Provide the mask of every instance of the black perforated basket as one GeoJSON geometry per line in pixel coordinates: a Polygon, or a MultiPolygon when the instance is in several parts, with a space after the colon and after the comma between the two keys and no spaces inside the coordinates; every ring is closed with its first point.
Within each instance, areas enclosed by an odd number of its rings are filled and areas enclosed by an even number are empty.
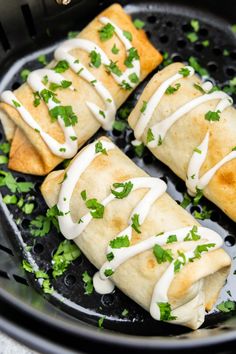
{"type": "MultiPolygon", "coordinates": [[[[82,274],[86,270],[92,275],[95,269],[83,255],[76,260],[60,278],[51,279],[55,292],[51,295],[45,295],[41,290],[40,284],[30,275],[26,275],[21,268],[21,262],[23,258],[35,263],[43,270],[51,274],[51,258],[63,238],[54,228],[45,238],[33,238],[29,231],[29,222],[39,214],[44,214],[47,209],[38,189],[44,178],[12,173],[20,181],[32,181],[35,185],[31,200],[34,204],[33,214],[26,215],[14,206],[7,206],[1,202],[0,211],[0,329],[31,347],[45,353],[101,352],[106,353],[136,352],[134,353],[182,351],[207,352],[231,352],[236,342],[236,324],[235,313],[225,314],[219,313],[215,307],[207,316],[202,328],[194,332],[182,327],[154,321],[148,313],[116,289],[112,294],[102,296],[98,294],[85,295],[82,274]],[[104,329],[98,329],[97,323],[100,317],[104,317],[104,329]],[[124,317],[121,312],[128,309],[128,315],[124,317]]],[[[150,39],[158,49],[169,54],[168,58],[174,61],[187,61],[191,55],[197,58],[202,66],[207,68],[214,82],[223,89],[236,74],[236,36],[231,29],[231,25],[236,21],[236,2],[231,0],[219,1],[206,0],[176,1],[130,1],[119,1],[132,16],[146,22],[145,28],[150,39]],[[198,34],[198,40],[192,43],[187,38],[187,33],[191,32],[190,19],[198,19],[200,23],[198,34]]],[[[55,45],[67,37],[68,31],[77,31],[84,27],[92,18],[114,1],[74,0],[67,6],[59,5],[53,0],[31,0],[27,1],[15,0],[0,0],[0,91],[7,88],[16,89],[21,84],[20,71],[24,68],[32,70],[41,66],[37,59],[40,54],[46,54],[48,61],[52,58],[55,45]]],[[[115,130],[107,134],[121,149],[141,167],[151,175],[160,177],[167,182],[169,194],[178,202],[182,202],[185,185],[169,169],[159,162],[146,150],[141,158],[135,155],[131,142],[134,138],[132,131],[127,128],[123,133],[115,130]]],[[[224,240],[224,247],[234,261],[236,255],[235,240],[235,224],[231,221],[215,206],[203,198],[199,206],[189,205],[187,209],[191,214],[205,206],[213,210],[210,219],[204,220],[202,224],[215,230],[221,234],[224,240]]],[[[231,273],[218,301],[236,299],[234,264],[231,273]]],[[[125,104],[131,110],[150,77],[138,87],[125,104]]],[[[1,143],[5,140],[3,133],[0,133],[1,143]]],[[[2,196],[8,191],[1,188],[2,196]]],[[[97,136],[105,133],[100,131],[97,136]]]]}

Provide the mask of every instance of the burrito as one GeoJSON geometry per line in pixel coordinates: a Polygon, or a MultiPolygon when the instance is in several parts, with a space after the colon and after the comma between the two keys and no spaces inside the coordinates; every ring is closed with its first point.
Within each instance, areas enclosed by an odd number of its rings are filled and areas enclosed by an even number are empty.
{"type": "Polygon", "coordinates": [[[152,45],[147,38],[143,30],[137,30],[129,17],[119,4],[114,4],[105,10],[99,15],[75,38],[69,39],[61,44],[54,53],[55,60],[46,67],[32,72],[27,78],[27,82],[13,92],[5,91],[1,94],[0,117],[7,139],[12,142],[9,163],[9,168],[20,172],[37,175],[44,175],[49,172],[64,159],[73,157],[81,146],[102,126],[106,130],[111,129],[117,108],[125,101],[132,91],[162,60],[162,56],[152,45]]]}
{"type": "Polygon", "coordinates": [[[86,256],[99,270],[93,277],[93,283],[96,291],[101,294],[112,293],[115,284],[118,288],[150,313],[154,319],[182,325],[196,329],[204,322],[205,310],[210,310],[216,301],[219,293],[226,280],[230,267],[231,259],[221,247],[222,239],[217,233],[207,228],[199,226],[195,219],[176,203],[166,192],[166,183],[160,179],[151,177],[138,167],[107,138],[102,137],[81,150],[65,170],[52,171],[47,177],[40,188],[48,207],[57,206],[60,231],[66,238],[74,241],[86,256]]]}
{"type": "Polygon", "coordinates": [[[153,77],[144,90],[136,106],[129,116],[129,124],[134,129],[135,139],[144,143],[157,158],[167,165],[177,175],[186,182],[187,189],[191,196],[202,194],[214,203],[235,222],[236,219],[236,112],[232,105],[232,98],[208,81],[203,82],[194,72],[193,68],[179,63],[175,63],[168,66],[153,77]]]}

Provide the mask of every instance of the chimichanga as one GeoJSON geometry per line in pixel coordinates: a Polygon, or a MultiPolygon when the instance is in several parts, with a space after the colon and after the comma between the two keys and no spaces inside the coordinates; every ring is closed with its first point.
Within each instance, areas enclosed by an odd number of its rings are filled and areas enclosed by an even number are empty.
{"type": "Polygon", "coordinates": [[[166,184],[160,179],[151,177],[138,167],[107,138],[103,137],[82,149],[72,161],[66,170],[54,171],[47,176],[41,188],[42,193],[49,207],[57,205],[60,230],[65,237],[74,241],[100,272],[95,274],[93,281],[96,292],[107,293],[113,291],[113,283],[107,278],[111,277],[117,287],[140,305],[150,312],[155,319],[183,325],[196,329],[204,322],[205,310],[210,310],[215,302],[228,274],[231,262],[230,258],[221,247],[222,239],[217,233],[209,229],[198,226],[197,222],[166,193],[166,184]]]}
{"type": "Polygon", "coordinates": [[[77,151],[101,126],[105,129],[111,129],[117,108],[122,104],[137,85],[141,81],[161,62],[162,56],[151,44],[143,31],[135,28],[130,18],[118,4],[114,4],[105,10],[90,23],[77,37],[63,42],[55,52],[55,60],[49,64],[46,68],[34,71],[28,77],[27,82],[14,92],[8,91],[3,92],[1,96],[0,117],[8,140],[13,140],[10,153],[9,168],[25,173],[40,175],[46,174],[64,159],[73,157],[77,151]]]}
{"type": "Polygon", "coordinates": [[[135,138],[144,142],[154,155],[168,166],[181,178],[185,180],[190,195],[202,193],[219,207],[232,219],[236,222],[236,116],[236,112],[232,105],[232,98],[212,85],[209,81],[204,83],[195,75],[193,68],[176,63],[168,66],[153,77],[143,92],[135,108],[129,118],[129,123],[134,130],[135,138]]]}

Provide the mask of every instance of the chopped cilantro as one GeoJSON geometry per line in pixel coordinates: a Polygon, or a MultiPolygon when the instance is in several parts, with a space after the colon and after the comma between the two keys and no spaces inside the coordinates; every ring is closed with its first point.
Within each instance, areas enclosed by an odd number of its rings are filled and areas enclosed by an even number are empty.
{"type": "Polygon", "coordinates": [[[40,103],[41,99],[41,97],[38,91],[37,92],[33,92],[34,99],[33,104],[36,108],[40,103]]]}
{"type": "Polygon", "coordinates": [[[177,242],[177,236],[175,235],[169,235],[167,239],[167,243],[166,241],[167,245],[168,243],[172,243],[177,242]]]}
{"type": "Polygon", "coordinates": [[[111,193],[118,199],[122,199],[128,196],[131,191],[132,191],[133,185],[131,181],[127,182],[121,183],[114,183],[113,186],[115,189],[111,189],[111,193]],[[117,188],[121,189],[120,191],[114,190],[117,189],[117,188]]]}
{"type": "Polygon", "coordinates": [[[140,159],[143,155],[145,147],[143,143],[138,144],[140,145],[135,145],[134,148],[135,153],[140,159]]]}
{"type": "Polygon", "coordinates": [[[107,254],[106,257],[109,262],[114,259],[114,255],[113,252],[111,252],[107,254]]]}
{"type": "Polygon", "coordinates": [[[34,209],[34,204],[32,203],[27,203],[22,206],[22,211],[26,214],[28,215],[32,213],[34,209]]]}
{"type": "Polygon", "coordinates": [[[176,318],[176,316],[172,316],[171,313],[171,307],[169,303],[167,302],[158,302],[157,305],[159,307],[160,313],[160,320],[162,321],[166,321],[175,320],[176,318]]]}
{"type": "Polygon", "coordinates": [[[205,115],[205,119],[209,121],[219,121],[220,119],[220,113],[222,113],[218,110],[216,111],[208,111],[205,115]]]}
{"type": "Polygon", "coordinates": [[[86,201],[87,197],[86,189],[85,191],[84,189],[81,193],[81,198],[82,196],[83,201],[86,201]]]}
{"type": "Polygon", "coordinates": [[[193,85],[195,89],[196,89],[202,93],[205,94],[205,92],[201,85],[199,85],[195,83],[193,84],[195,85],[193,85]]]}
{"type": "Polygon", "coordinates": [[[16,195],[8,195],[8,194],[3,197],[3,202],[6,204],[15,204],[17,203],[17,199],[16,195]]]}
{"type": "Polygon", "coordinates": [[[174,93],[179,90],[179,89],[181,85],[182,84],[178,83],[176,84],[174,85],[176,86],[171,86],[171,85],[166,89],[165,94],[169,95],[174,93]]]}
{"type": "Polygon", "coordinates": [[[208,71],[204,68],[202,68],[198,61],[195,57],[191,56],[189,59],[189,63],[197,73],[201,76],[209,76],[208,71]]]}
{"type": "Polygon", "coordinates": [[[98,219],[103,218],[104,213],[104,209],[105,209],[103,204],[99,203],[96,198],[94,198],[86,201],[86,205],[88,209],[91,209],[90,214],[91,214],[93,218],[98,219]]]}
{"type": "Polygon", "coordinates": [[[112,128],[118,131],[122,132],[126,129],[127,125],[128,124],[124,121],[115,120],[113,124],[112,128]]]}
{"type": "Polygon", "coordinates": [[[198,205],[199,202],[203,195],[203,191],[201,189],[197,188],[197,192],[193,200],[193,204],[194,206],[198,205]]]}
{"type": "Polygon", "coordinates": [[[174,262],[174,273],[176,273],[180,271],[181,267],[185,265],[186,263],[186,258],[185,254],[179,251],[178,252],[178,257],[174,262]]]}
{"type": "Polygon", "coordinates": [[[129,313],[130,312],[126,309],[124,309],[121,314],[123,317],[127,317],[127,316],[129,313]]]}
{"type": "Polygon", "coordinates": [[[106,41],[112,38],[114,34],[115,30],[114,26],[110,23],[108,23],[97,32],[99,32],[99,36],[101,41],[106,41]]]}
{"type": "Polygon", "coordinates": [[[189,34],[188,32],[186,36],[190,42],[193,43],[197,41],[198,39],[198,35],[194,32],[190,32],[189,34]]]}
{"type": "Polygon", "coordinates": [[[0,155],[0,164],[4,164],[8,163],[8,157],[3,155],[0,155]]]}
{"type": "Polygon", "coordinates": [[[155,140],[154,134],[153,133],[151,129],[152,128],[149,128],[147,134],[147,139],[146,140],[147,144],[152,141],[155,140]]]}
{"type": "Polygon", "coordinates": [[[132,90],[132,88],[128,82],[124,80],[123,80],[121,84],[119,85],[125,90],[132,90]]]}
{"type": "Polygon", "coordinates": [[[52,91],[54,91],[58,89],[64,88],[64,89],[69,87],[73,84],[72,83],[71,81],[63,80],[62,79],[61,84],[54,83],[50,83],[49,88],[52,91]]]}
{"type": "Polygon", "coordinates": [[[99,318],[98,322],[98,326],[101,330],[103,327],[103,323],[105,319],[105,316],[104,316],[100,318],[99,318]]]}
{"type": "Polygon", "coordinates": [[[208,210],[206,206],[204,206],[203,205],[202,210],[203,211],[199,212],[195,210],[193,214],[193,216],[197,219],[203,220],[208,219],[210,219],[211,215],[213,211],[212,210],[208,210]]]}
{"type": "Polygon", "coordinates": [[[126,235],[124,236],[119,236],[112,240],[111,240],[109,244],[111,248],[116,249],[122,248],[124,247],[128,247],[130,246],[130,242],[128,236],[126,235]]]}
{"type": "Polygon", "coordinates": [[[59,73],[63,73],[67,70],[69,69],[69,65],[67,61],[66,60],[62,60],[60,61],[59,61],[53,69],[55,72],[59,73]]]}
{"type": "Polygon", "coordinates": [[[201,236],[197,234],[198,230],[198,228],[195,224],[189,232],[184,239],[184,241],[196,241],[200,239],[201,237],[201,236]]]}
{"type": "Polygon", "coordinates": [[[133,84],[137,84],[139,82],[139,78],[136,73],[133,73],[129,75],[129,78],[130,82],[135,83],[133,84]]]}
{"type": "Polygon", "coordinates": [[[114,44],[111,50],[114,55],[115,53],[115,55],[119,53],[119,48],[117,48],[116,44],[114,44]]]}
{"type": "Polygon", "coordinates": [[[0,152],[1,150],[4,154],[8,154],[10,151],[10,144],[11,143],[8,142],[0,144],[0,152]]]}
{"type": "Polygon", "coordinates": [[[5,186],[13,193],[19,192],[20,193],[26,193],[33,189],[34,188],[34,184],[31,182],[17,182],[17,181],[10,172],[8,172],[0,170],[0,187],[5,186]]]}
{"type": "Polygon", "coordinates": [[[117,62],[113,62],[112,60],[110,60],[110,64],[109,65],[105,65],[106,68],[108,73],[112,73],[120,77],[122,74],[121,70],[119,68],[116,63],[117,62]]]}
{"type": "Polygon", "coordinates": [[[56,205],[55,206],[47,210],[46,216],[42,215],[38,215],[35,219],[30,222],[30,231],[33,236],[38,237],[42,237],[48,234],[51,228],[51,225],[54,225],[59,232],[59,229],[57,217],[57,216],[61,215],[56,205]]]}
{"type": "Polygon", "coordinates": [[[231,27],[232,32],[235,33],[236,33],[236,24],[233,24],[231,27]]]}
{"type": "Polygon", "coordinates": [[[147,107],[147,101],[143,100],[143,102],[142,106],[140,110],[141,113],[144,113],[147,107]]]}
{"type": "Polygon", "coordinates": [[[209,40],[205,40],[201,42],[204,47],[208,47],[210,44],[209,40]]]}
{"type": "Polygon", "coordinates": [[[59,117],[63,120],[66,127],[70,126],[74,126],[78,121],[78,119],[72,109],[72,106],[63,106],[59,105],[61,106],[56,106],[53,108],[49,110],[50,115],[52,119],[52,121],[56,121],[58,118],[59,117]]]}
{"type": "Polygon", "coordinates": [[[129,41],[132,41],[132,36],[131,32],[125,30],[124,29],[123,34],[129,41]]]}
{"type": "Polygon", "coordinates": [[[118,117],[121,119],[126,120],[128,117],[132,109],[133,108],[127,105],[126,105],[124,106],[118,110],[118,117]]]}
{"type": "Polygon", "coordinates": [[[227,313],[232,311],[235,310],[235,302],[230,300],[226,300],[228,301],[224,301],[217,305],[216,307],[219,311],[227,313]]]}
{"type": "Polygon", "coordinates": [[[158,264],[159,264],[169,261],[167,262],[172,262],[173,258],[172,251],[168,249],[166,250],[162,248],[159,244],[156,244],[153,248],[153,253],[156,259],[158,264]]]}
{"type": "Polygon", "coordinates": [[[190,70],[188,68],[184,67],[183,67],[179,70],[179,74],[180,74],[184,77],[188,77],[190,74],[190,70]]]}
{"type": "Polygon", "coordinates": [[[163,55],[163,59],[164,59],[162,63],[163,67],[165,67],[171,64],[172,62],[173,64],[173,59],[169,58],[169,54],[165,51],[162,55],[163,55]]]}
{"type": "Polygon", "coordinates": [[[93,49],[89,55],[90,59],[91,57],[91,63],[95,68],[99,68],[101,64],[101,57],[100,53],[98,53],[94,50],[93,49]]]}
{"type": "Polygon", "coordinates": [[[133,68],[133,61],[135,60],[139,60],[140,57],[139,56],[137,49],[133,47],[131,47],[128,51],[128,55],[124,62],[125,66],[129,68],[133,68]]]}
{"type": "Polygon", "coordinates": [[[137,18],[137,19],[134,20],[133,23],[136,28],[137,29],[141,29],[145,26],[145,22],[137,18]]]}
{"type": "Polygon", "coordinates": [[[76,245],[76,244],[68,240],[63,240],[59,245],[57,250],[54,255],[52,259],[53,277],[55,278],[63,274],[67,269],[71,263],[73,261],[77,259],[81,254],[80,250],[76,245]]]}
{"type": "Polygon", "coordinates": [[[98,141],[95,145],[95,153],[101,153],[105,155],[107,155],[107,151],[106,150],[103,146],[101,141],[98,141]]]}
{"type": "Polygon", "coordinates": [[[184,197],[182,202],[181,202],[180,206],[184,208],[184,209],[188,207],[187,206],[191,203],[191,199],[189,195],[186,193],[184,193],[184,197]]]}
{"type": "Polygon", "coordinates": [[[205,244],[199,245],[195,248],[194,253],[194,257],[189,260],[192,261],[195,259],[199,259],[201,258],[201,254],[204,252],[208,252],[208,249],[211,248],[215,247],[215,243],[208,243],[210,244],[205,244]]]}
{"type": "Polygon", "coordinates": [[[17,108],[20,107],[21,107],[21,105],[18,101],[12,100],[13,105],[17,108]]]}
{"type": "Polygon", "coordinates": [[[41,62],[41,64],[46,66],[48,63],[45,55],[43,54],[41,55],[37,58],[37,59],[40,64],[41,62]]]}
{"type": "Polygon", "coordinates": [[[111,276],[114,272],[112,269],[105,269],[104,274],[106,277],[107,277],[111,276]]]}
{"type": "Polygon", "coordinates": [[[139,222],[139,214],[134,214],[132,217],[132,222],[131,226],[137,233],[141,233],[140,226],[141,226],[139,222]]]}
{"type": "Polygon", "coordinates": [[[68,32],[68,36],[67,34],[68,39],[72,39],[76,37],[78,37],[76,36],[80,33],[77,31],[72,31],[68,32]]]}
{"type": "Polygon", "coordinates": [[[25,82],[27,79],[30,73],[30,70],[26,69],[24,69],[20,72],[20,76],[23,82],[25,82]]]}
{"type": "Polygon", "coordinates": [[[200,27],[199,22],[198,20],[194,19],[192,19],[190,23],[192,27],[195,32],[198,32],[200,27]]]}
{"type": "Polygon", "coordinates": [[[22,266],[25,271],[32,273],[34,273],[32,266],[25,260],[22,261],[22,266]]]}
{"type": "Polygon", "coordinates": [[[93,292],[93,280],[91,276],[89,275],[87,271],[85,271],[82,275],[82,279],[84,283],[85,290],[85,294],[87,295],[91,295],[93,292]]]}

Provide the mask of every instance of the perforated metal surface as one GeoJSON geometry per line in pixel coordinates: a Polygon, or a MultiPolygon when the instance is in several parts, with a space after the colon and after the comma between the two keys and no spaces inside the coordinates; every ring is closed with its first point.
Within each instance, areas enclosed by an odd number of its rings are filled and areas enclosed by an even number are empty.
{"type": "MultiPolygon", "coordinates": [[[[145,28],[153,44],[160,50],[168,52],[173,61],[185,61],[192,55],[199,58],[201,64],[208,69],[217,84],[222,87],[236,74],[236,44],[235,37],[224,22],[197,12],[189,10],[185,13],[182,8],[172,6],[139,4],[127,6],[126,9],[134,18],[138,18],[147,22],[145,28]],[[191,44],[186,37],[186,33],[192,30],[189,23],[192,18],[200,19],[199,41],[191,44]],[[209,39],[210,43],[209,47],[204,47],[201,43],[204,39],[209,39]],[[230,52],[228,56],[223,55],[224,48],[230,52]]],[[[62,295],[63,299],[59,300],[59,296],[55,295],[47,296],[50,301],[82,321],[96,325],[99,318],[105,315],[104,327],[116,331],[138,335],[156,335],[160,336],[183,335],[188,336],[189,330],[184,328],[154,321],[149,314],[129,299],[117,289],[111,294],[101,296],[95,293],[89,296],[84,294],[84,287],[82,279],[82,274],[86,269],[91,276],[95,272],[95,268],[89,263],[86,257],[82,255],[69,268],[64,275],[56,279],[52,279],[52,284],[55,290],[62,295]],[[121,313],[126,308],[129,312],[128,316],[124,318],[121,313]]],[[[25,244],[32,247],[30,254],[39,267],[50,274],[51,270],[51,258],[63,238],[54,228],[45,238],[33,238],[29,231],[30,220],[46,212],[47,207],[40,194],[39,187],[44,178],[27,176],[17,173],[12,173],[21,180],[31,181],[35,183],[35,191],[33,192],[35,208],[33,213],[29,216],[25,216],[23,212],[14,206],[9,206],[9,211],[18,222],[19,235],[12,225],[12,231],[8,236],[11,240],[17,253],[21,256],[28,257],[22,245],[21,235],[25,244]]],[[[142,159],[135,156],[131,142],[134,138],[132,131],[128,128],[123,134],[117,131],[109,132],[108,136],[131,158],[141,167],[151,175],[163,178],[167,182],[169,194],[176,200],[180,202],[186,189],[184,183],[177,178],[170,170],[158,161],[146,150],[142,159]]],[[[203,205],[207,205],[213,212],[210,220],[204,220],[202,224],[215,230],[221,234],[224,240],[224,247],[232,258],[236,256],[235,241],[235,224],[231,221],[215,206],[203,198],[199,207],[189,206],[188,211],[192,213],[196,210],[200,211],[203,205]]],[[[206,318],[204,327],[211,328],[225,329],[224,321],[228,316],[216,313],[215,308],[206,318]]],[[[220,297],[219,302],[228,298],[233,299],[236,294],[234,269],[236,269],[233,264],[231,273],[220,297]],[[231,291],[232,297],[226,292],[231,291]]],[[[16,89],[21,83],[19,71],[5,77],[5,88],[16,89]]],[[[125,104],[132,108],[150,77],[138,87],[125,104]]],[[[31,70],[41,66],[36,60],[28,61],[27,57],[23,66],[31,70]]],[[[30,285],[41,291],[37,282],[29,275],[30,285]]],[[[45,52],[49,61],[52,57],[52,50],[48,49],[45,52]]],[[[3,267],[4,276],[0,269],[0,275],[7,277],[7,269],[3,267]]],[[[10,215],[1,216],[3,223],[10,215]]],[[[8,193],[7,189],[1,188],[2,194],[8,193]]],[[[97,136],[105,133],[100,131],[97,136]]]]}

